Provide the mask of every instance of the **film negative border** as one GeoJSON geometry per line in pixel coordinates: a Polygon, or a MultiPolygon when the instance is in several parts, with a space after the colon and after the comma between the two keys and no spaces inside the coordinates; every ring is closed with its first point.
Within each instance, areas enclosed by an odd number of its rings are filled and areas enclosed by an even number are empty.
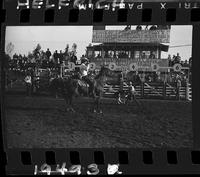
{"type": "Polygon", "coordinates": [[[152,150],[146,149],[132,149],[128,150],[124,149],[90,149],[92,150],[84,149],[59,149],[61,150],[55,149],[48,150],[40,149],[28,150],[30,149],[25,149],[21,150],[8,150],[8,154],[7,159],[10,163],[6,170],[11,174],[46,174],[47,172],[41,170],[41,168],[44,164],[48,164],[51,168],[52,174],[60,174],[60,172],[55,172],[58,164],[60,167],[65,163],[68,170],[68,174],[77,173],[78,171],[73,172],[69,172],[70,167],[81,165],[81,174],[87,174],[87,171],[90,171],[89,165],[96,164],[99,170],[98,174],[105,175],[109,173],[108,170],[109,165],[118,165],[118,169],[114,173],[121,172],[128,175],[133,174],[182,174],[180,173],[189,174],[193,173],[198,174],[199,172],[200,160],[200,151],[191,151],[187,149],[182,149],[181,151],[172,149],[164,150],[166,149],[156,149],[152,150]]]}
{"type": "Polygon", "coordinates": [[[200,2],[185,2],[169,3],[163,2],[159,3],[145,2],[138,2],[124,6],[127,8],[117,8],[117,6],[113,12],[111,4],[109,7],[109,10],[101,9],[92,9],[87,6],[82,6],[78,9],[79,8],[73,8],[72,4],[66,7],[59,9],[58,4],[54,4],[55,7],[47,9],[45,5],[38,8],[31,7],[32,1],[29,2],[29,8],[26,6],[19,6],[19,9],[17,9],[17,1],[12,2],[8,1],[5,5],[5,10],[2,14],[7,25],[71,25],[101,25],[105,24],[110,25],[115,25],[116,23],[119,25],[130,24],[134,25],[140,23],[141,25],[154,24],[168,24],[172,25],[174,24],[178,25],[191,24],[198,24],[200,21],[200,2]]]}
{"type": "MultiPolygon", "coordinates": [[[[52,166],[52,170],[56,168],[56,163],[61,165],[65,162],[68,169],[71,165],[80,163],[81,166],[87,169],[88,165],[95,163],[98,165],[99,170],[99,174],[107,174],[107,168],[108,164],[120,164],[119,169],[124,174],[162,174],[199,173],[200,171],[199,157],[200,137],[200,119],[198,118],[200,101],[200,95],[198,85],[199,68],[200,64],[198,58],[200,58],[200,52],[199,48],[200,44],[200,8],[178,8],[176,3],[167,3],[169,8],[161,10],[160,7],[160,3],[144,3],[144,9],[126,10],[128,9],[116,10],[115,12],[102,10],[86,10],[68,9],[58,10],[58,8],[46,10],[45,8],[39,9],[28,9],[24,8],[20,10],[16,10],[16,3],[9,2],[5,4],[4,18],[2,20],[4,23],[2,27],[3,31],[2,36],[4,36],[5,25],[113,25],[140,24],[153,24],[186,25],[193,25],[193,47],[192,55],[194,59],[193,61],[193,75],[192,79],[194,85],[192,89],[193,119],[194,149],[109,149],[48,149],[8,149],[5,147],[6,154],[3,161],[7,163],[6,170],[9,174],[34,174],[35,165],[38,165],[38,169],[42,164],[47,163],[52,166]],[[167,154],[172,157],[171,160],[167,158],[167,154]],[[70,151],[73,154],[70,160],[70,151]],[[45,154],[51,157],[46,159],[45,154]],[[121,18],[125,13],[125,17],[121,18]],[[147,18],[143,17],[147,14],[147,18]],[[151,17],[149,20],[149,13],[151,17]],[[174,15],[168,15],[169,13],[174,15]],[[197,157],[194,159],[191,157],[197,157]]],[[[83,170],[83,175],[88,170],[83,170]]]]}

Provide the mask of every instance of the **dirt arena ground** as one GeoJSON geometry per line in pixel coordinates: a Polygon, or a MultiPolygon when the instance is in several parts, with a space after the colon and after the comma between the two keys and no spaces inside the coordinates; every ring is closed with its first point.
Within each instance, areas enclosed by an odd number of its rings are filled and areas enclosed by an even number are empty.
{"type": "Polygon", "coordinates": [[[6,100],[6,116],[5,120],[6,126],[6,134],[7,144],[9,148],[104,148],[113,148],[118,147],[131,148],[170,147],[176,148],[185,147],[192,147],[193,143],[192,128],[192,106],[190,102],[177,101],[151,100],[139,100],[146,109],[146,113],[141,113],[135,103],[128,106],[122,105],[117,105],[115,101],[108,99],[104,99],[102,105],[103,115],[92,113],[88,110],[93,100],[86,98],[78,98],[74,103],[76,111],[75,113],[67,112],[65,102],[61,98],[57,99],[52,97],[38,96],[28,97],[21,95],[7,95],[6,100]]]}

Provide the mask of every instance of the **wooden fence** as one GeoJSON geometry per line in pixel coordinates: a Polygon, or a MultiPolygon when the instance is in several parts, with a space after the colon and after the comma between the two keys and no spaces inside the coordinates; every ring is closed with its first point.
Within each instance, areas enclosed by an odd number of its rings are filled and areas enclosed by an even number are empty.
{"type": "MultiPolygon", "coordinates": [[[[170,100],[174,99],[187,100],[192,101],[192,91],[191,86],[190,84],[186,84],[180,87],[178,92],[178,90],[175,84],[175,83],[143,83],[139,85],[135,85],[136,95],[137,98],[162,99],[170,100]]],[[[119,89],[119,85],[113,85],[115,86],[110,85],[106,85],[104,89],[104,95],[105,97],[114,98],[116,91],[117,93],[119,89]]],[[[124,86],[124,91],[126,91],[128,90],[128,86],[124,86]]]]}

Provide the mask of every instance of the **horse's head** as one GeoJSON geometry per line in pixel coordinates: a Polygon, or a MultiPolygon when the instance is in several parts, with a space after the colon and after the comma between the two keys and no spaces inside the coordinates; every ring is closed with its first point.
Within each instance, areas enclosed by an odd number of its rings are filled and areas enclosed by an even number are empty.
{"type": "Polygon", "coordinates": [[[99,72],[99,76],[102,76],[113,77],[114,73],[114,72],[110,70],[110,69],[105,67],[104,65],[102,68],[101,66],[101,70],[99,72]]]}

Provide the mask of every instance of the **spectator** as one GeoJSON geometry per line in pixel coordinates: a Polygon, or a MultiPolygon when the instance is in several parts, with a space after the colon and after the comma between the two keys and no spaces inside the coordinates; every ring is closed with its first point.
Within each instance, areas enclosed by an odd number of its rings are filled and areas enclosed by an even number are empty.
{"type": "Polygon", "coordinates": [[[153,51],[151,51],[149,57],[149,59],[155,59],[156,57],[153,51]]]}
{"type": "Polygon", "coordinates": [[[52,54],[51,53],[49,49],[49,47],[46,52],[47,59],[49,60],[52,54]]]}
{"type": "Polygon", "coordinates": [[[151,26],[149,30],[156,30],[158,28],[154,25],[152,26],[151,26]]]}
{"type": "Polygon", "coordinates": [[[184,63],[185,64],[182,66],[187,67],[189,66],[187,60],[185,60],[184,63]]]}
{"type": "Polygon", "coordinates": [[[119,104],[123,104],[123,100],[122,102],[121,98],[123,94],[123,88],[124,82],[123,77],[120,77],[120,85],[118,94],[117,103],[119,104]]]}
{"type": "Polygon", "coordinates": [[[175,58],[175,63],[180,63],[181,62],[181,58],[178,52],[177,55],[175,58]]]}
{"type": "Polygon", "coordinates": [[[128,99],[131,101],[135,99],[135,89],[132,83],[133,82],[129,82],[128,89],[128,99]]]}
{"type": "Polygon", "coordinates": [[[177,84],[176,93],[176,97],[179,101],[180,99],[180,92],[181,84],[181,80],[179,76],[177,79],[176,85],[177,84]]]}
{"type": "Polygon", "coordinates": [[[172,66],[176,63],[176,59],[175,61],[176,57],[177,56],[173,55],[172,60],[172,66]]]}
{"type": "Polygon", "coordinates": [[[189,67],[192,67],[192,57],[190,57],[189,60],[189,67]]]}
{"type": "Polygon", "coordinates": [[[72,55],[70,58],[70,62],[73,62],[75,65],[77,61],[77,58],[73,52],[72,55]]]}
{"type": "Polygon", "coordinates": [[[58,63],[58,61],[59,55],[57,51],[58,50],[56,50],[53,55],[54,59],[54,61],[57,65],[58,63]]]}
{"type": "Polygon", "coordinates": [[[18,59],[18,55],[16,53],[13,55],[13,59],[16,60],[18,59]]]}
{"type": "Polygon", "coordinates": [[[83,54],[80,59],[81,61],[82,64],[85,59],[85,56],[83,54]]]}
{"type": "Polygon", "coordinates": [[[141,57],[142,59],[146,59],[146,56],[145,52],[143,52],[141,57]]]}
{"type": "Polygon", "coordinates": [[[181,66],[184,66],[184,61],[180,61],[181,66]]]}
{"type": "Polygon", "coordinates": [[[172,66],[172,59],[170,54],[169,53],[168,58],[169,66],[172,66]]]}
{"type": "Polygon", "coordinates": [[[60,52],[58,55],[60,64],[62,64],[64,59],[64,57],[61,49],[60,52]]]}
{"type": "Polygon", "coordinates": [[[31,89],[32,85],[32,80],[30,72],[28,72],[24,80],[26,85],[26,94],[27,96],[31,96],[31,91],[32,87],[31,89]]]}
{"type": "Polygon", "coordinates": [[[142,26],[140,25],[139,24],[136,28],[136,30],[140,31],[141,29],[142,31],[142,26]]]}
{"type": "Polygon", "coordinates": [[[124,30],[131,30],[131,25],[127,25],[124,30]]]}

